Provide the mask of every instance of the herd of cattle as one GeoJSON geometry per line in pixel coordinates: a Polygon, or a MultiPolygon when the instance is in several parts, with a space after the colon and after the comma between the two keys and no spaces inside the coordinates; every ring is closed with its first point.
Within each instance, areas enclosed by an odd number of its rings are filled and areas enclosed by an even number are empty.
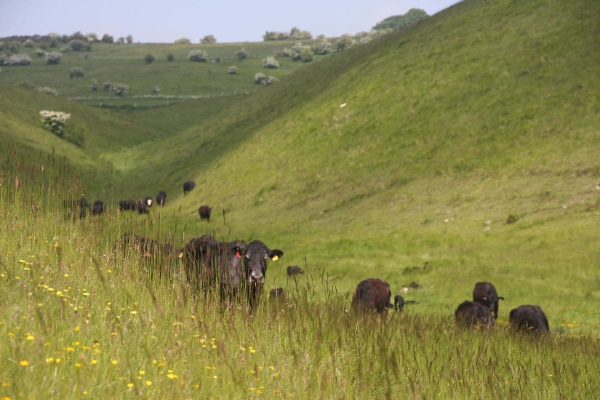
{"type": "MultiPolygon", "coordinates": [[[[495,286],[488,282],[477,282],[473,291],[473,301],[466,300],[458,306],[454,315],[457,323],[468,327],[474,326],[493,327],[498,316],[499,301],[505,299],[498,296],[495,286]]],[[[392,307],[390,285],[385,281],[378,279],[366,279],[358,284],[354,292],[352,300],[352,309],[383,313],[392,307]]],[[[517,329],[523,329],[543,333],[549,333],[549,325],[546,316],[540,307],[536,305],[523,305],[510,311],[509,316],[509,324],[517,329]]],[[[401,295],[396,295],[394,299],[394,308],[400,312],[405,302],[401,295]]]]}
{"type": "MultiPolygon", "coordinates": [[[[272,250],[258,239],[248,243],[241,241],[221,242],[208,235],[193,239],[181,249],[176,249],[170,243],[163,244],[152,239],[129,233],[114,245],[116,250],[119,246],[124,250],[133,248],[143,257],[155,260],[181,259],[187,282],[196,292],[213,290],[217,290],[223,300],[232,301],[236,298],[246,298],[251,311],[256,305],[261,295],[269,259],[274,261],[283,256],[283,251],[276,249],[272,250]]],[[[499,297],[493,284],[486,282],[477,282],[473,292],[473,301],[466,300],[459,305],[454,314],[456,322],[469,327],[474,326],[492,327],[497,319],[499,302],[504,297],[499,297]]],[[[352,310],[382,313],[393,307],[397,311],[402,311],[405,304],[416,303],[412,301],[405,301],[402,296],[396,295],[392,306],[390,284],[379,279],[366,279],[357,285],[352,298],[352,310]]],[[[523,305],[512,310],[509,315],[509,322],[514,327],[544,333],[549,333],[549,325],[546,316],[539,306],[523,305]]],[[[65,205],[71,210],[79,209],[79,218],[85,218],[88,209],[92,215],[101,215],[105,209],[104,203],[98,199],[92,206],[83,197],[78,200],[65,201],[65,205]]],[[[141,214],[147,214],[154,203],[154,199],[149,196],[143,199],[118,201],[118,211],[137,211],[141,214]]],[[[211,208],[203,204],[198,211],[201,220],[210,221],[211,208]]],[[[281,299],[285,296],[283,288],[274,288],[270,293],[271,299],[281,299]]],[[[156,205],[165,206],[167,195],[165,191],[159,191],[156,197],[156,205]]],[[[288,277],[305,272],[299,266],[288,266],[287,271],[288,277]]],[[[184,196],[197,186],[193,181],[188,181],[183,184],[184,196]]],[[[415,288],[420,286],[413,282],[415,288]]]]}
{"type": "MultiPolygon", "coordinates": [[[[83,197],[77,200],[69,200],[64,202],[65,207],[70,211],[78,210],[78,215],[80,219],[84,219],[89,211],[93,215],[101,215],[105,210],[105,206],[104,202],[100,200],[96,200],[93,205],[89,204],[85,198],[83,197]]],[[[149,214],[150,210],[154,203],[154,197],[149,196],[135,200],[122,200],[118,202],[118,209],[120,212],[125,211],[136,211],[140,214],[149,214]]],[[[199,206],[198,212],[201,220],[205,220],[210,222],[210,218],[212,209],[206,205],[199,206]]],[[[159,191],[156,197],[156,204],[162,207],[166,204],[167,195],[165,191],[159,191]]],[[[192,181],[188,181],[183,184],[184,195],[186,195],[195,188],[196,184],[192,181]]]]}

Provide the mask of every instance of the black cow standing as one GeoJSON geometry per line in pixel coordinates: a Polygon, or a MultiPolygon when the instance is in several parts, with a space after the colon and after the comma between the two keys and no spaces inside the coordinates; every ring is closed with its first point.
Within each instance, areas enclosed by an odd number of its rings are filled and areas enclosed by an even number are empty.
{"type": "Polygon", "coordinates": [[[287,274],[288,276],[292,276],[298,274],[302,274],[305,272],[298,266],[288,266],[287,269],[287,274]]]}
{"type": "Polygon", "coordinates": [[[137,209],[137,205],[135,201],[131,200],[123,200],[119,201],[118,206],[119,211],[130,211],[128,210],[134,211],[137,209]]]}
{"type": "Polygon", "coordinates": [[[283,300],[284,298],[284,289],[282,288],[275,288],[270,290],[269,299],[272,300],[283,300]]]}
{"type": "Polygon", "coordinates": [[[138,212],[138,214],[149,214],[149,212],[150,212],[146,202],[144,201],[138,201],[136,204],[136,208],[138,212]]]}
{"type": "Polygon", "coordinates": [[[359,311],[366,311],[370,312],[375,311],[379,313],[386,312],[391,305],[390,302],[391,296],[390,285],[386,282],[379,279],[370,278],[362,281],[358,284],[353,294],[352,303],[352,309],[359,311]]]}
{"type": "Polygon", "coordinates": [[[498,306],[499,300],[504,300],[504,297],[499,297],[493,284],[486,282],[477,282],[474,289],[473,294],[473,302],[481,304],[489,308],[493,315],[495,319],[497,319],[498,313],[498,306]]]}
{"type": "Polygon", "coordinates": [[[469,327],[475,325],[490,327],[494,325],[495,321],[489,308],[477,302],[473,302],[466,300],[458,306],[455,312],[455,319],[457,323],[469,327]]]}
{"type": "Polygon", "coordinates": [[[209,206],[205,205],[201,205],[198,210],[200,217],[201,220],[207,220],[207,222],[210,222],[210,218],[212,209],[209,206]]]}
{"type": "Polygon", "coordinates": [[[539,306],[535,305],[523,305],[510,311],[509,318],[510,325],[519,330],[521,329],[533,331],[541,333],[549,333],[549,324],[545,314],[539,306]]]}
{"type": "Polygon", "coordinates": [[[394,309],[399,312],[402,311],[405,303],[403,296],[397,295],[394,298],[394,309]]]}
{"type": "Polygon", "coordinates": [[[246,273],[245,277],[247,281],[248,289],[248,298],[251,308],[256,306],[261,295],[266,275],[268,260],[276,261],[285,254],[279,249],[270,250],[262,241],[254,240],[247,245],[244,257],[244,264],[246,273]]]}
{"type": "Polygon", "coordinates": [[[150,196],[146,196],[143,201],[147,207],[152,207],[154,199],[150,196]]]}
{"type": "Polygon", "coordinates": [[[104,211],[104,204],[102,201],[98,200],[96,201],[95,201],[93,206],[92,207],[92,214],[95,215],[101,215],[104,211]]]}
{"type": "Polygon", "coordinates": [[[158,205],[162,207],[163,206],[165,205],[167,195],[165,191],[159,191],[157,196],[156,197],[156,201],[158,205]]]}
{"type": "Polygon", "coordinates": [[[196,186],[195,182],[192,181],[188,181],[184,183],[183,186],[184,195],[186,195],[192,190],[196,187],[196,186]]]}

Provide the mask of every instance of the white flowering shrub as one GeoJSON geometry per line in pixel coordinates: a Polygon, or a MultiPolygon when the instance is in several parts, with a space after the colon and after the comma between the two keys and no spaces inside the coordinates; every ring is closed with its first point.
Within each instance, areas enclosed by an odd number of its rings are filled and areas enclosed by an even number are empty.
{"type": "Polygon", "coordinates": [[[248,53],[246,49],[244,48],[242,48],[242,49],[236,52],[235,55],[239,60],[242,60],[248,57],[248,53]]]}
{"type": "Polygon", "coordinates": [[[323,55],[327,54],[331,52],[332,52],[333,48],[332,44],[328,41],[324,39],[314,45],[312,49],[314,53],[314,54],[323,55]]]}
{"type": "Polygon", "coordinates": [[[239,69],[235,66],[230,66],[229,69],[229,74],[237,74],[238,70],[239,69]]]}
{"type": "Polygon", "coordinates": [[[59,52],[49,52],[45,54],[46,64],[53,65],[55,65],[60,63],[62,58],[62,54],[59,52]]]}
{"type": "Polygon", "coordinates": [[[42,93],[49,94],[56,96],[58,96],[58,92],[56,89],[49,87],[39,87],[38,86],[37,91],[42,93]]]}
{"type": "Polygon", "coordinates": [[[5,65],[7,65],[9,56],[8,56],[4,54],[0,54],[0,66],[5,65]]]}
{"type": "Polygon", "coordinates": [[[74,39],[76,40],[71,40],[69,43],[69,47],[74,51],[90,51],[92,46],[88,43],[84,42],[85,41],[74,39]]]}
{"type": "Polygon", "coordinates": [[[6,61],[5,65],[14,66],[19,66],[30,65],[31,63],[31,59],[28,54],[24,53],[25,54],[16,54],[9,56],[7,60],[6,61]]]}
{"type": "Polygon", "coordinates": [[[35,54],[39,57],[43,57],[47,54],[46,53],[43,49],[40,48],[35,51],[35,54]]]}
{"type": "Polygon", "coordinates": [[[273,76],[269,76],[264,82],[265,85],[267,86],[272,84],[278,81],[278,79],[277,78],[273,76]]]}
{"type": "Polygon", "coordinates": [[[188,55],[188,57],[190,61],[199,62],[206,62],[208,58],[208,54],[205,52],[201,50],[192,50],[188,55]]]}
{"type": "Polygon", "coordinates": [[[261,73],[256,73],[254,77],[254,80],[256,84],[265,84],[263,83],[267,80],[267,76],[265,74],[261,73]]]}
{"type": "Polygon", "coordinates": [[[343,51],[348,49],[355,43],[353,39],[350,35],[346,34],[343,34],[335,43],[335,47],[337,51],[343,51]]]}
{"type": "Polygon", "coordinates": [[[217,39],[212,35],[206,35],[199,41],[203,44],[213,44],[217,43],[217,39]]]}
{"type": "Polygon", "coordinates": [[[129,89],[129,86],[125,84],[121,83],[110,83],[109,91],[115,95],[116,96],[121,97],[127,93],[129,89]]]}
{"type": "Polygon", "coordinates": [[[309,46],[304,46],[301,42],[297,42],[291,49],[292,52],[291,57],[293,61],[312,61],[312,51],[309,46]]]}
{"type": "Polygon", "coordinates": [[[191,44],[191,40],[187,38],[182,38],[175,40],[174,44],[191,44]]]}
{"type": "Polygon", "coordinates": [[[28,48],[33,48],[35,44],[33,40],[32,39],[28,39],[24,41],[23,45],[28,48]]]}
{"type": "Polygon", "coordinates": [[[268,68],[275,69],[280,67],[278,66],[280,66],[278,62],[274,57],[270,56],[267,56],[263,61],[263,66],[264,68],[268,68]]]}
{"type": "Polygon", "coordinates": [[[159,85],[156,85],[152,86],[152,93],[156,93],[155,94],[160,92],[160,87],[159,85]]]}
{"type": "Polygon", "coordinates": [[[90,89],[93,91],[97,91],[98,89],[98,84],[97,80],[93,80],[91,86],[90,84],[90,89]]]}
{"type": "Polygon", "coordinates": [[[52,132],[56,134],[57,136],[62,137],[66,126],[71,117],[71,114],[59,111],[55,111],[41,110],[40,115],[43,125],[52,132]]]}

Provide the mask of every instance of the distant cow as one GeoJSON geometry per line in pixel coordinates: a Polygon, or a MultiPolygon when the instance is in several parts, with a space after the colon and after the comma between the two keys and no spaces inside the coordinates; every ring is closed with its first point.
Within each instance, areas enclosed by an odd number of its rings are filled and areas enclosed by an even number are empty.
{"type": "Polygon", "coordinates": [[[279,300],[285,299],[284,298],[284,289],[282,288],[273,288],[275,289],[271,289],[269,296],[270,299],[279,300]]]}
{"type": "Polygon", "coordinates": [[[287,275],[290,276],[291,276],[299,274],[303,274],[305,272],[298,266],[288,266],[287,269],[287,275]]]}
{"type": "Polygon", "coordinates": [[[93,206],[92,209],[92,214],[95,215],[101,215],[104,211],[104,204],[102,201],[98,200],[96,201],[95,201],[93,206]]]}
{"type": "Polygon", "coordinates": [[[521,329],[539,332],[542,333],[549,333],[549,324],[545,314],[539,306],[535,305],[523,305],[510,311],[509,317],[509,321],[512,326],[517,329],[521,329]]]}
{"type": "Polygon", "coordinates": [[[492,312],[495,319],[497,319],[498,313],[498,306],[499,300],[504,300],[504,297],[498,297],[496,290],[493,284],[486,282],[477,282],[474,289],[473,294],[473,301],[483,305],[489,308],[492,312]]]}
{"type": "Polygon", "coordinates": [[[132,210],[130,211],[135,211],[137,208],[136,202],[132,200],[123,200],[119,201],[118,206],[119,211],[127,211],[132,210]]]}
{"type": "Polygon", "coordinates": [[[144,202],[147,207],[152,207],[153,203],[153,198],[149,196],[148,196],[144,198],[144,202]]]}
{"type": "Polygon", "coordinates": [[[466,300],[458,306],[455,312],[455,319],[457,323],[469,327],[475,325],[488,327],[492,327],[494,325],[495,321],[489,308],[477,302],[473,302],[466,300]]]}
{"type": "Polygon", "coordinates": [[[209,223],[212,209],[209,207],[205,205],[201,206],[200,206],[198,211],[200,216],[201,221],[202,220],[207,220],[209,223]]]}
{"type": "Polygon", "coordinates": [[[402,311],[404,306],[404,300],[402,296],[398,295],[397,294],[394,298],[394,307],[395,311],[402,311]]]}
{"type": "Polygon", "coordinates": [[[148,207],[145,201],[138,201],[136,204],[136,208],[138,212],[138,214],[147,214],[150,212],[148,207]]]}
{"type": "Polygon", "coordinates": [[[165,191],[159,191],[157,196],[156,197],[156,201],[158,205],[162,207],[163,206],[165,205],[167,195],[165,191]]]}
{"type": "Polygon", "coordinates": [[[195,182],[192,181],[188,181],[184,183],[183,186],[184,195],[186,195],[192,190],[196,187],[196,186],[195,182]]]}
{"type": "Polygon", "coordinates": [[[376,311],[380,313],[386,312],[390,306],[391,293],[389,284],[387,282],[374,278],[364,280],[358,284],[353,294],[352,303],[352,309],[366,311],[376,311]]]}

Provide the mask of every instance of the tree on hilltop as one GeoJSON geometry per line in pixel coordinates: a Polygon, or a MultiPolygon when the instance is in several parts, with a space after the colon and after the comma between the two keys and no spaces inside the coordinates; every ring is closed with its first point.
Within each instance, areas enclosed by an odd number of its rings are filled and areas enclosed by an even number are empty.
{"type": "Polygon", "coordinates": [[[382,30],[391,29],[395,31],[405,28],[418,22],[429,17],[429,15],[423,10],[414,8],[409,10],[406,14],[402,15],[392,16],[385,19],[373,27],[373,30],[382,30]]]}

